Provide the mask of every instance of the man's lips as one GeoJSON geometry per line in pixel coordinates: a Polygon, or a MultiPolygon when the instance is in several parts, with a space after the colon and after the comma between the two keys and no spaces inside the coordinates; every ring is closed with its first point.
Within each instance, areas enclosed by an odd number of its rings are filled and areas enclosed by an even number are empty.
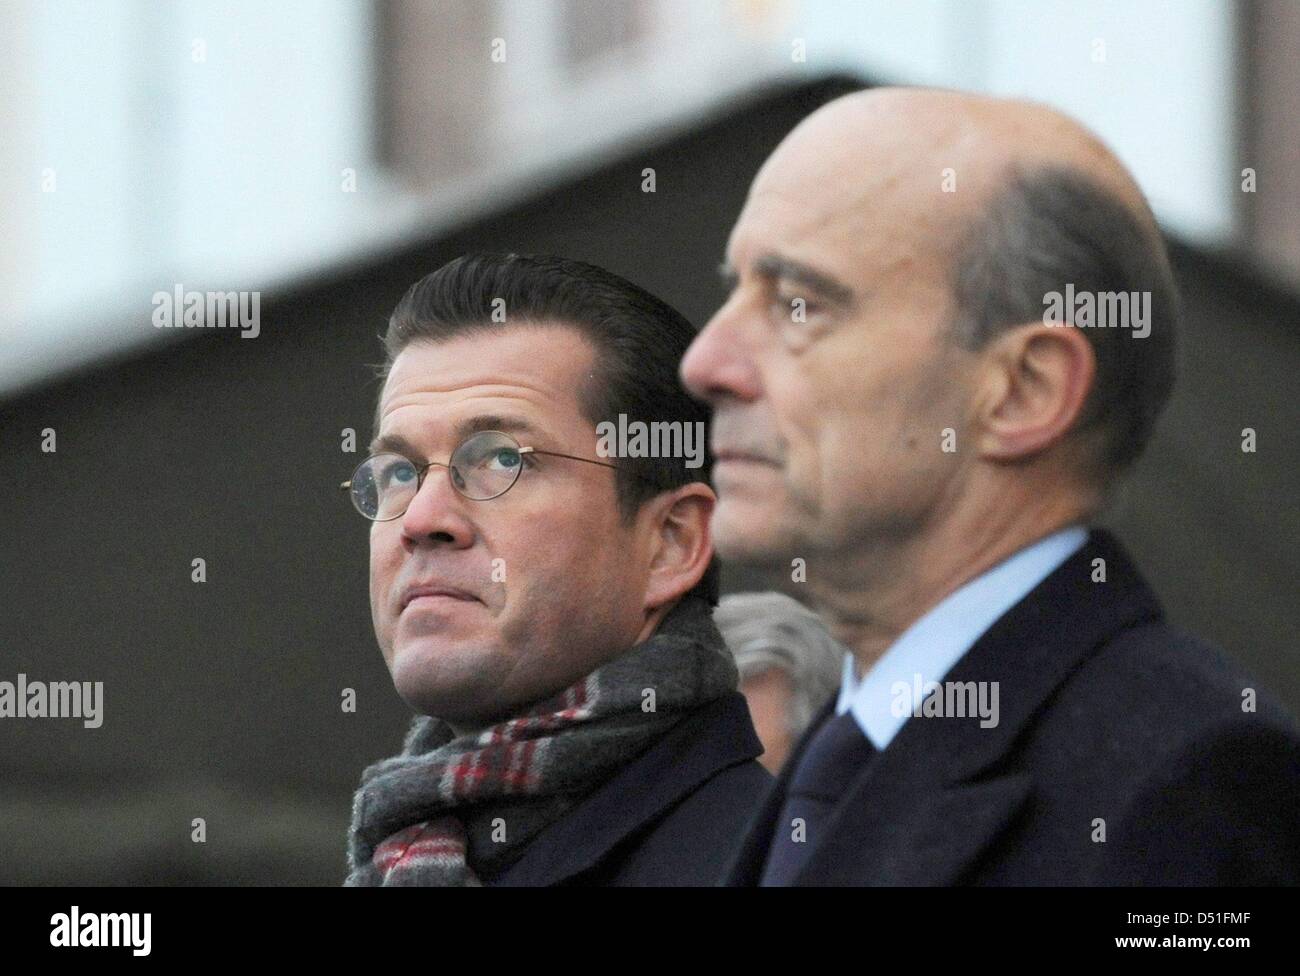
{"type": "Polygon", "coordinates": [[[715,449],[713,452],[715,464],[720,463],[741,463],[762,464],[772,466],[778,466],[778,462],[765,456],[752,452],[728,449],[715,449]]]}
{"type": "Polygon", "coordinates": [[[414,600],[423,597],[433,597],[457,600],[468,602],[481,602],[479,598],[468,592],[453,586],[442,584],[416,584],[406,588],[402,593],[401,600],[401,610],[405,610],[414,600]]]}

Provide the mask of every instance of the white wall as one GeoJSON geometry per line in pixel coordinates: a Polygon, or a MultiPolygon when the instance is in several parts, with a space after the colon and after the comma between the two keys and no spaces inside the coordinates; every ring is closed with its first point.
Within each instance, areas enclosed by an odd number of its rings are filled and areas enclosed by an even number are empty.
{"type": "MultiPolygon", "coordinates": [[[[0,392],[161,337],[150,323],[151,297],[157,290],[271,290],[296,278],[465,218],[678,125],[766,79],[816,76],[845,69],[882,82],[932,84],[1040,98],[1074,114],[1098,131],[1134,170],[1165,224],[1190,240],[1215,243],[1233,235],[1232,26],[1230,4],[1216,0],[621,0],[637,26],[631,44],[579,69],[564,62],[566,33],[588,29],[580,10],[555,0],[429,0],[434,4],[495,3],[490,31],[505,38],[508,55],[486,104],[482,158],[422,197],[407,193],[373,158],[375,36],[370,0],[6,0],[0,7],[0,119],[6,127],[0,146],[0,232],[8,242],[0,260],[0,392]],[[342,192],[343,170],[356,170],[357,192],[342,192]],[[806,45],[806,61],[791,57],[795,39],[806,45]]],[[[488,59],[492,37],[463,38],[488,59]]]]}
{"type": "Polygon", "coordinates": [[[228,0],[220,4],[198,0],[19,0],[5,4],[6,48],[22,52],[21,88],[6,89],[4,118],[16,120],[5,138],[4,160],[12,173],[0,229],[23,255],[3,275],[13,284],[0,299],[0,390],[159,337],[150,321],[152,293],[180,284],[199,290],[261,290],[338,256],[365,239],[384,180],[371,159],[371,5],[353,0],[228,0]],[[342,192],[345,168],[357,170],[358,193],[342,192]]]}

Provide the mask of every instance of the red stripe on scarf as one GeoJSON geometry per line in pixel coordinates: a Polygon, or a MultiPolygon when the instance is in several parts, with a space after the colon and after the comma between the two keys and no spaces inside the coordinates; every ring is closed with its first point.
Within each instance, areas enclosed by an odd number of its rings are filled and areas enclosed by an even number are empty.
{"type": "Polygon", "coordinates": [[[403,829],[377,846],[371,861],[386,879],[393,871],[410,868],[422,860],[450,857],[462,861],[466,853],[466,843],[459,826],[450,818],[443,818],[435,822],[425,822],[403,829]]]}

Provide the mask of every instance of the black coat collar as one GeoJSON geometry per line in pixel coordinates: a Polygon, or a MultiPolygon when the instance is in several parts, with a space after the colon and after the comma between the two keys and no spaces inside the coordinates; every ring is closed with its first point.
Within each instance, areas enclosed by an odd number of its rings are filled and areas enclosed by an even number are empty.
{"type": "MultiPolygon", "coordinates": [[[[1031,790],[1027,774],[998,774],[997,767],[1018,736],[1059,685],[1108,637],[1142,622],[1161,618],[1159,603],[1113,536],[1094,529],[1085,545],[992,626],[956,664],[945,681],[999,681],[999,725],[981,729],[979,719],[907,720],[893,741],[856,778],[825,828],[825,840],[812,850],[799,879],[824,884],[953,884],[1019,809],[1031,790]],[[1104,560],[1105,582],[1092,582],[1097,559],[1104,560]]],[[[800,743],[750,827],[727,875],[729,885],[757,885],[792,772],[816,724],[800,743]]]]}
{"type": "Polygon", "coordinates": [[[563,817],[540,833],[527,847],[520,858],[490,883],[494,885],[548,886],[561,883],[600,864],[622,842],[642,830],[723,769],[758,757],[764,751],[752,725],[746,701],[739,692],[731,692],[682,720],[645,753],[635,759],[563,817]]]}

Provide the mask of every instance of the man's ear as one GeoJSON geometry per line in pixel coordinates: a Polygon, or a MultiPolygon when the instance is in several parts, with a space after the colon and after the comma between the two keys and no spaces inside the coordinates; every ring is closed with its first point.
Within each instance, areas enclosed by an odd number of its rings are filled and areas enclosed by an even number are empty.
{"type": "Polygon", "coordinates": [[[693,482],[656,497],[646,504],[641,516],[646,519],[649,532],[650,558],[644,605],[647,614],[681,597],[695,586],[705,574],[713,557],[710,521],[717,500],[714,492],[705,482],[693,482]]]}
{"type": "Polygon", "coordinates": [[[1093,347],[1080,328],[1034,323],[1006,330],[982,349],[976,401],[977,446],[981,456],[1009,462],[1029,458],[1053,446],[1077,424],[1095,379],[1096,363],[1093,347]]]}

